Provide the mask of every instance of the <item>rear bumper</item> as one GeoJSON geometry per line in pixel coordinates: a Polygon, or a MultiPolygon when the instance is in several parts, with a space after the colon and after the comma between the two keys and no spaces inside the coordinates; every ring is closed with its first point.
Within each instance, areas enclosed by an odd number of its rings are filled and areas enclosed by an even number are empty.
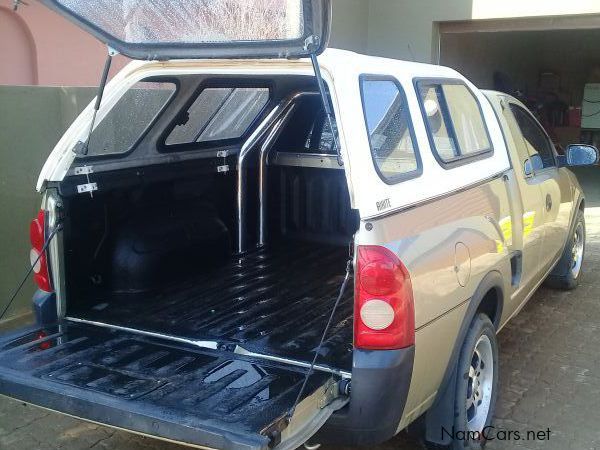
{"type": "Polygon", "coordinates": [[[410,386],[414,359],[414,346],[407,349],[383,351],[374,351],[354,350],[350,404],[334,414],[314,439],[314,442],[349,445],[373,445],[386,441],[395,435],[403,413],[410,386]]]}

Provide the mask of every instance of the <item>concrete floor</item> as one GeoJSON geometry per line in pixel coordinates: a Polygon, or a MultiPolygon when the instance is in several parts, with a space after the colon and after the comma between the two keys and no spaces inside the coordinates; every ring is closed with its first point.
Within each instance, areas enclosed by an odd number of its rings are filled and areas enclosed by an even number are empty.
{"type": "MultiPolygon", "coordinates": [[[[494,424],[497,428],[520,433],[524,437],[528,431],[544,431],[550,429],[549,440],[517,440],[513,439],[503,440],[503,434],[488,444],[488,449],[600,449],[600,412],[597,408],[600,398],[600,286],[597,274],[600,270],[600,184],[593,178],[600,176],[600,170],[586,170],[579,173],[588,197],[588,208],[586,214],[588,238],[586,260],[580,286],[576,291],[564,292],[540,289],[520,314],[509,323],[499,335],[500,353],[500,392],[494,424]]],[[[0,450],[88,449],[109,450],[182,450],[182,447],[83,422],[0,397],[0,450]]],[[[422,447],[403,433],[394,439],[375,448],[381,450],[404,450],[422,447]]]]}

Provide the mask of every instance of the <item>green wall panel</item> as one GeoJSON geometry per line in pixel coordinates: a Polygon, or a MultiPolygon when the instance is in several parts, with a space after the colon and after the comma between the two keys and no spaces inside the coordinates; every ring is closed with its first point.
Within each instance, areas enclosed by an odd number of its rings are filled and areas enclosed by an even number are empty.
{"type": "MultiPolygon", "coordinates": [[[[39,208],[41,197],[35,190],[37,178],[43,164],[56,143],[73,120],[94,96],[95,88],[75,87],[0,86],[0,311],[28,268],[29,260],[29,223],[39,208]]],[[[32,280],[28,280],[5,319],[17,316],[30,311],[30,301],[35,288],[32,280]]]]}

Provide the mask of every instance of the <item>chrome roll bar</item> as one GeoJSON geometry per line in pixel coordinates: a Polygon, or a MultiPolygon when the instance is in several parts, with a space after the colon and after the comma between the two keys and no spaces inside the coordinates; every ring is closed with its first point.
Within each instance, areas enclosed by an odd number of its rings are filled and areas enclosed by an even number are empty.
{"type": "Polygon", "coordinates": [[[243,145],[238,156],[237,185],[237,236],[236,249],[238,253],[243,253],[248,250],[248,246],[246,233],[247,227],[247,220],[246,216],[248,189],[246,177],[249,156],[260,141],[269,132],[261,147],[260,162],[260,197],[259,202],[261,206],[259,230],[259,244],[263,246],[265,242],[266,218],[266,164],[269,151],[282,130],[283,126],[289,118],[292,108],[290,108],[299,98],[312,95],[318,95],[318,93],[304,92],[291,95],[277,105],[273,109],[246,141],[243,145]]]}

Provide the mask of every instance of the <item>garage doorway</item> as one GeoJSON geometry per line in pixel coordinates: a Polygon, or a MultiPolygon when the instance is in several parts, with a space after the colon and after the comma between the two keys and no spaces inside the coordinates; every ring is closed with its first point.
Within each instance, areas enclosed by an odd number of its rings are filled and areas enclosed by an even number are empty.
{"type": "Polygon", "coordinates": [[[440,23],[439,63],[456,69],[481,88],[501,90],[517,97],[533,111],[547,130],[560,151],[570,143],[591,143],[600,147],[600,15],[550,18],[476,21],[440,23]]]}

